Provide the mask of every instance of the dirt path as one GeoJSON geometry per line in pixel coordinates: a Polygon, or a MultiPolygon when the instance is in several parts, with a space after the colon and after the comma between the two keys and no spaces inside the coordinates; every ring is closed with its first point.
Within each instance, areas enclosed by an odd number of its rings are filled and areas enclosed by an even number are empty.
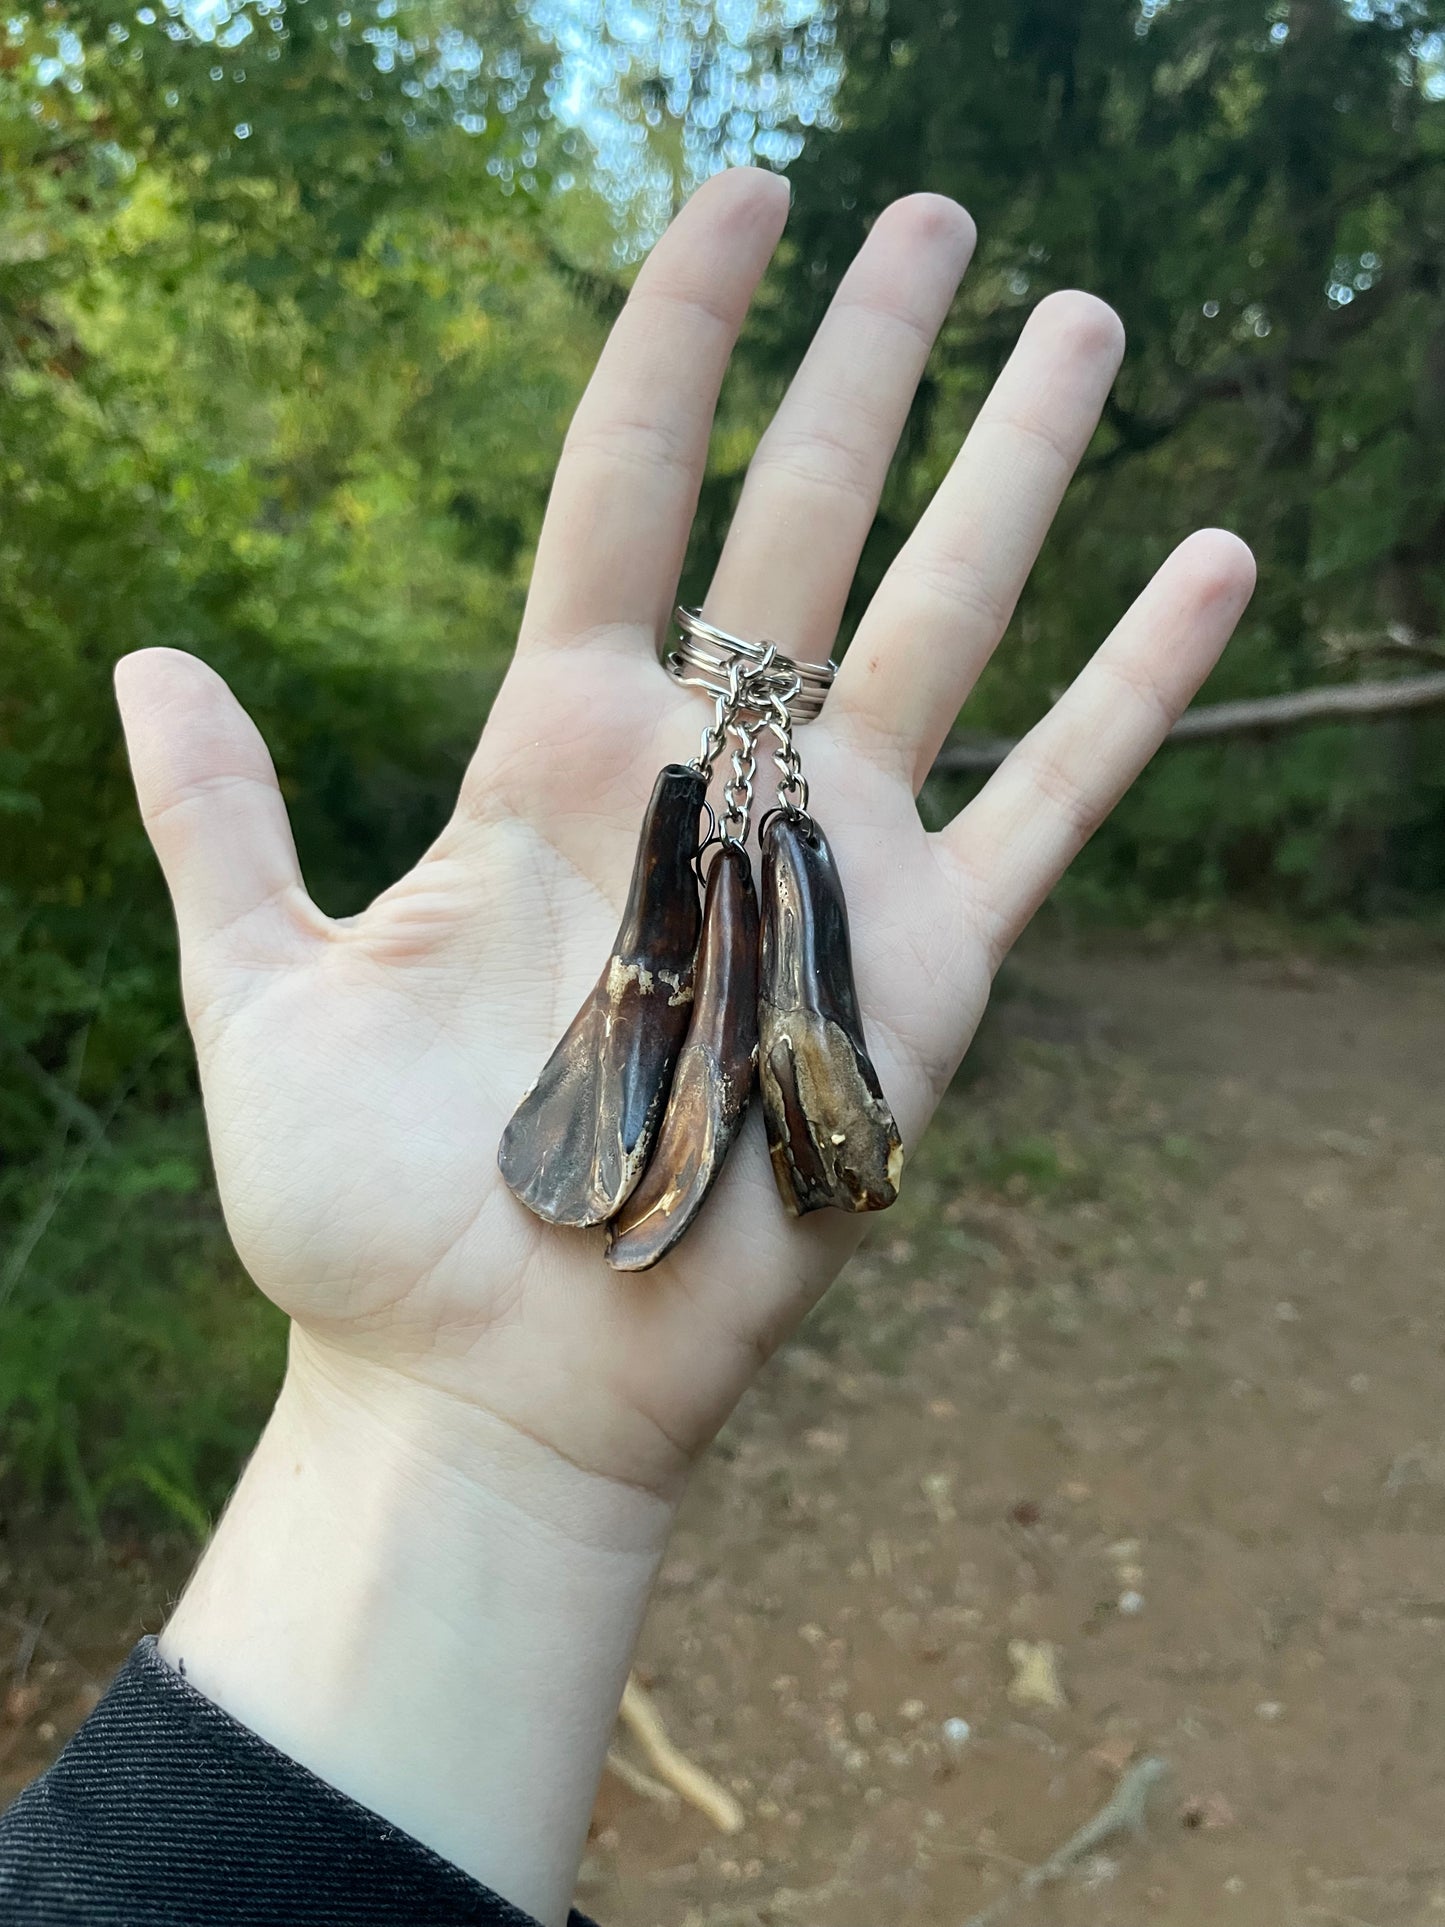
{"type": "MultiPolygon", "coordinates": [[[[1239,963],[1200,950],[1066,952],[1042,944],[1022,959],[892,1218],[732,1424],[691,1495],[644,1638],[643,1667],[676,1738],[736,1791],[750,1819],[732,1840],[606,1782],[580,1898],[609,1927],[962,1927],[1103,1804],[1129,1760],[1157,1754],[1171,1767],[1143,1840],[1115,1840],[1004,1916],[1021,1927],[1190,1927],[1216,1920],[1248,1927],[1408,1927],[1445,1921],[1445,1336],[1439,1301],[1445,1232],[1445,971],[1423,965],[1239,963]],[[1062,1705],[1018,1704],[1008,1692],[1027,1656],[1012,1641],[1053,1648],[1062,1705]]],[[[3,1602],[23,1619],[44,1595],[52,1608],[26,1699],[0,1734],[0,1768],[16,1786],[83,1710],[92,1679],[159,1607],[168,1562],[137,1555],[123,1574],[59,1554],[11,1563],[3,1602]]]]}
{"type": "Polygon", "coordinates": [[[583,1898],[612,1927],[797,1922],[812,1927],[959,1927],[1101,1806],[1127,1758],[1157,1753],[1172,1766],[1145,1843],[1117,1842],[1008,1916],[1019,1922],[1269,1926],[1445,1921],[1445,1368],[1440,1297],[1445,1228],[1445,973],[1418,968],[1226,964],[1202,954],[1064,956],[1045,948],[1025,958],[897,1213],[802,1340],[771,1369],[694,1491],[648,1628],[644,1658],[678,1736],[736,1788],[754,1819],[734,1842],[612,1791],[583,1898]],[[1011,1640],[1057,1647],[1063,1708],[1015,1706],[1007,1694],[1011,1640]],[[941,1742],[948,1718],[972,1729],[954,1758],[941,1742]]]}

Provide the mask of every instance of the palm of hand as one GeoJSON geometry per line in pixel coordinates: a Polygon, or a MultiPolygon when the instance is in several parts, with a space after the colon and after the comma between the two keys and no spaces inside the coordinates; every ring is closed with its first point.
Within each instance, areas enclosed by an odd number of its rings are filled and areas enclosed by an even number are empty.
{"type": "MultiPolygon", "coordinates": [[[[467,816],[363,916],[337,929],[303,912],[293,957],[259,971],[248,957],[196,1015],[217,1166],[232,1236],[254,1279],[278,1304],[338,1349],[380,1359],[481,1405],[581,1464],[644,1484],[667,1484],[717,1425],[770,1345],[822,1290],[867,1222],[823,1213],[798,1222],[781,1206],[755,1115],[701,1223],[657,1271],[629,1279],[604,1269],[600,1235],[561,1231],[538,1222],[512,1199],[496,1169],[496,1147],[508,1116],[597,974],[614,933],[654,769],[693,750],[701,703],[677,692],[653,662],[638,661],[622,679],[614,665],[581,668],[561,708],[555,691],[519,675],[487,726],[467,816]]],[[[911,1143],[982,1008],[989,975],[984,935],[966,932],[958,890],[923,831],[906,785],[855,766],[821,723],[804,740],[819,809],[845,870],[855,928],[856,962],[877,1064],[911,1143]]]]}
{"type": "MultiPolygon", "coordinates": [[[[635,1277],[605,1270],[600,1236],[536,1222],[501,1183],[495,1153],[505,1122],[596,976],[615,931],[643,810],[657,767],[692,755],[708,706],[668,682],[654,656],[659,617],[671,601],[689,502],[653,537],[645,508],[598,510],[598,489],[628,482],[644,449],[675,498],[679,466],[701,469],[710,396],[703,364],[701,434],[678,429],[679,394],[699,387],[700,340],[717,335],[716,299],[692,315],[666,278],[732,280],[738,317],[781,212],[767,180],[739,175],[704,189],[655,254],[580,413],[540,550],[527,629],[451,823],[415,868],[357,919],[332,924],[304,897],[264,749],[222,685],[189,659],[152,651],[126,665],[121,690],[143,806],[172,885],[221,1193],[237,1248],[257,1283],[303,1327],[331,1371],[378,1364],[469,1402],[593,1472],[660,1490],[672,1487],[773,1345],[834,1276],[867,1222],[828,1213],[792,1220],[778,1201],[756,1110],[701,1220],[663,1266],[635,1277]],[[578,526],[630,513],[641,605],[588,627],[566,611],[605,605],[608,556],[564,565],[578,526]],[[658,372],[658,338],[671,328],[676,394],[658,372]]],[[[998,959],[1041,895],[1192,694],[1248,596],[1247,556],[1229,537],[1198,538],[1175,556],[1080,681],[971,808],[938,836],[923,831],[912,793],[998,633],[1100,405],[1118,343],[1098,304],[1070,296],[1075,308],[1025,337],[1015,394],[1004,379],[950,479],[869,611],[824,717],[799,737],[818,817],[834,846],[849,897],[858,981],[874,1061],[910,1149],[976,1026],[998,959]],[[1066,420],[1029,421],[1019,397],[1049,398],[1041,370],[1071,397],[1066,420]],[[996,486],[999,438],[1013,435],[1014,488],[996,486]],[[980,525],[971,543],[957,536],[961,515],[980,525]]],[[[953,243],[902,290],[886,249],[909,237],[904,215],[880,222],[816,348],[756,462],[709,604],[726,624],[828,644],[927,337],[961,269],[967,230],[926,201],[920,218],[953,243]],[[901,349],[875,367],[872,417],[840,407],[837,370],[857,360],[850,319],[911,301],[901,349]],[[792,602],[742,609],[777,540],[782,490],[788,543],[817,528],[792,602]],[[799,458],[827,390],[837,427],[799,458]],[[851,522],[835,506],[840,487],[857,496],[851,522]]]]}

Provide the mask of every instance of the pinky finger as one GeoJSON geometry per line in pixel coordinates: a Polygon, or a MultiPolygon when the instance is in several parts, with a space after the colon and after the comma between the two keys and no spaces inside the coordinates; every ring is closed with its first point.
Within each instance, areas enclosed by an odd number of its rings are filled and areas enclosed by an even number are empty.
{"type": "Polygon", "coordinates": [[[997,964],[1069,864],[1152,757],[1215,664],[1247,605],[1256,579],[1252,554],[1238,538],[1222,530],[1205,530],[1190,537],[1169,557],[1118,626],[1047,715],[1017,745],[977,797],[942,832],[944,846],[959,863],[989,913],[997,964]]]}

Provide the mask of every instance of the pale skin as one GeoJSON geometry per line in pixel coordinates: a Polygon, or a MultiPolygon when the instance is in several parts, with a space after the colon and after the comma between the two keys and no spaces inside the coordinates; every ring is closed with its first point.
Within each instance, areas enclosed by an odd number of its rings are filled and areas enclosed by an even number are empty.
{"type": "MultiPolygon", "coordinates": [[[[788,210],[781,180],[739,169],[700,189],[650,256],[579,408],[558,469],[516,655],[446,829],[416,866],[356,919],[330,920],[306,896],[272,764],[256,730],[219,678],[192,657],[156,649],[126,658],[116,678],[140,804],[175,901],[186,995],[227,1224],[253,1280],[294,1320],[290,1365],[274,1418],[161,1642],[172,1665],[275,1744],[551,1926],[565,1919],[613,1716],[652,1578],[689,1469],[766,1357],[834,1278],[868,1223],[832,1212],[791,1220],[779,1204],[756,1116],[686,1242],[651,1274],[608,1272],[600,1235],[545,1227],[511,1197],[495,1169],[500,1131],[607,956],[656,769],[694,754],[707,705],[659,668],[723,367],[788,210]]],[[[1251,593],[1254,564],[1236,537],[1205,530],[1178,547],[1072,686],[959,817],[927,834],[913,798],[1003,630],[1124,352],[1120,322],[1092,296],[1065,292],[1041,303],[946,479],[862,619],[823,717],[799,737],[814,801],[846,882],[869,1045],[907,1146],[914,1147],[978,1023],[998,964],[1053,882],[1150,756],[1215,662],[1251,593]]],[[[828,653],[909,399],[973,247],[969,216],[941,197],[912,196],[877,221],[755,457],[705,608],[716,622],[812,656],[828,653]]]]}

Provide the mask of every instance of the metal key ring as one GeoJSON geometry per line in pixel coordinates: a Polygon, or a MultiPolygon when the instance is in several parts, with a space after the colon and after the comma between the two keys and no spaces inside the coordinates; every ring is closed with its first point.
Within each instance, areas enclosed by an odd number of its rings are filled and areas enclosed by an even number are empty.
{"type": "Polygon", "coordinates": [[[831,659],[821,663],[796,660],[785,654],[776,643],[747,641],[706,620],[699,611],[679,604],[673,612],[680,636],[663,657],[665,670],[681,685],[700,688],[715,697],[741,691],[742,706],[762,720],[781,699],[793,724],[800,725],[817,718],[838,669],[831,659]]]}

